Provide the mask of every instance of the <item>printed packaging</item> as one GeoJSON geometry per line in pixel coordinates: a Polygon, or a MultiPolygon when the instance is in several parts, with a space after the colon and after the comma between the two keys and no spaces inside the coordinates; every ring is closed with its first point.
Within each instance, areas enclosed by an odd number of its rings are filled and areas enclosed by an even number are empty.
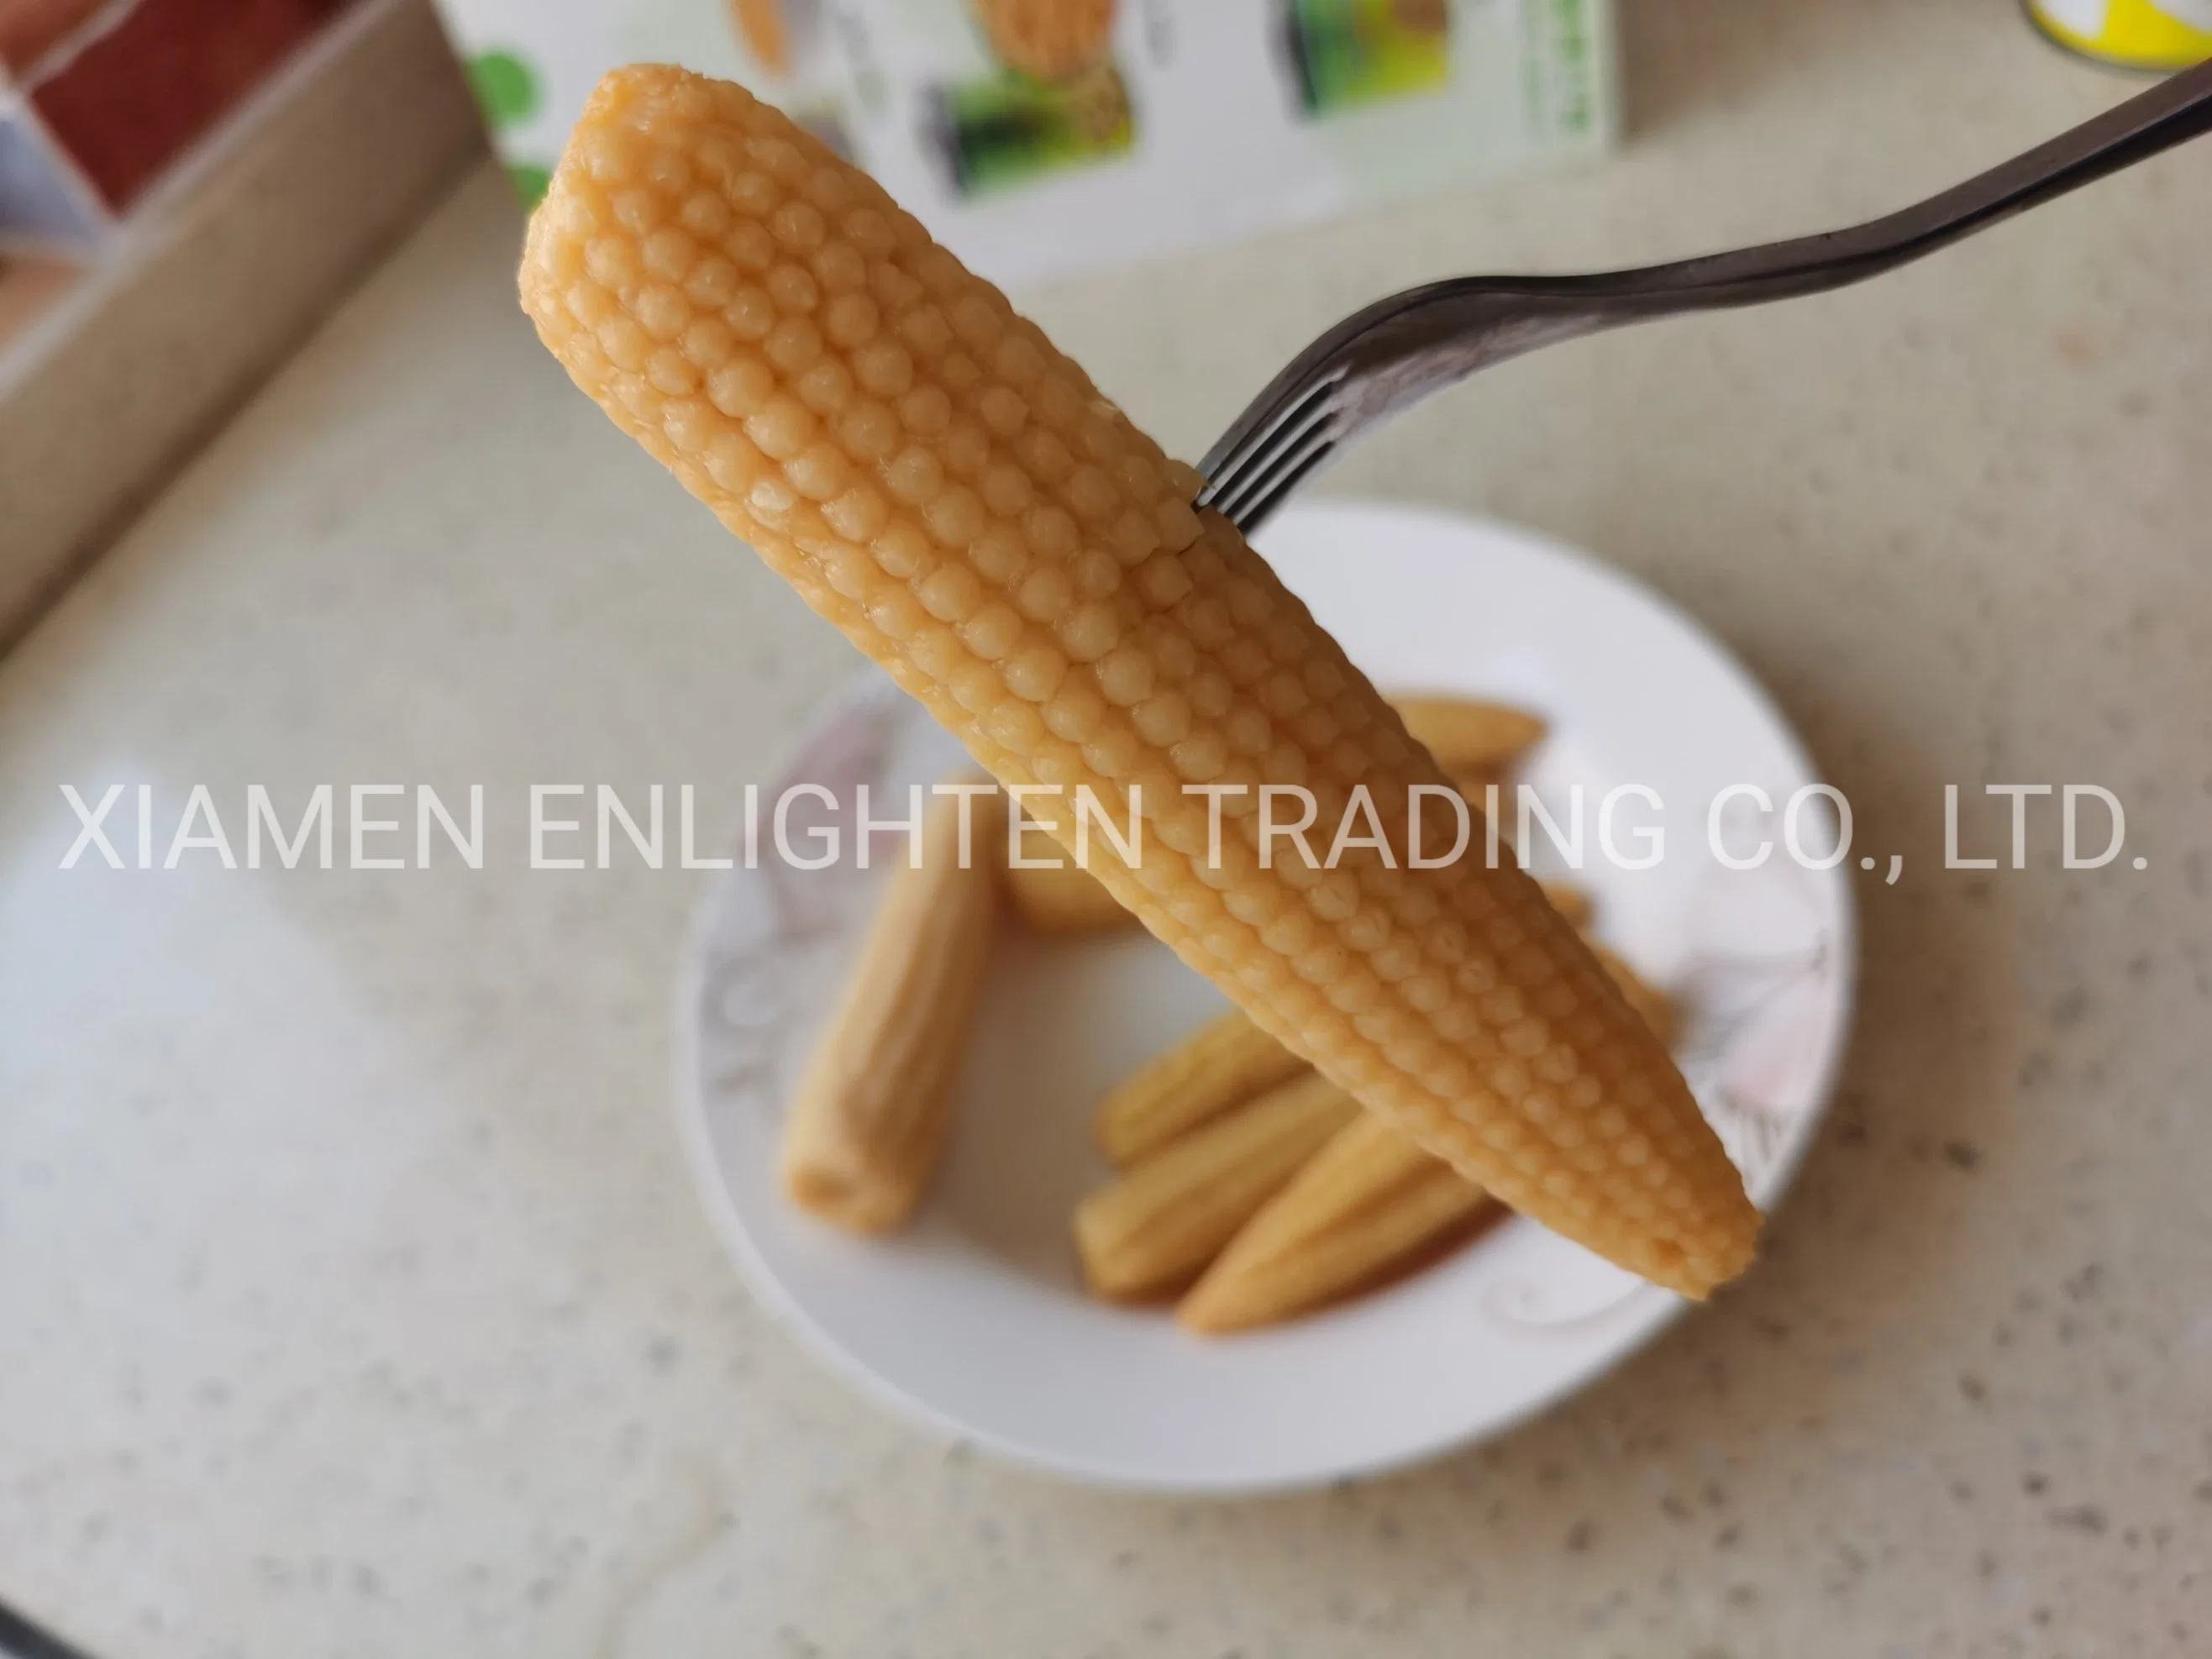
{"type": "Polygon", "coordinates": [[[535,200],[591,88],[608,68],[634,61],[671,62],[747,85],[872,173],[966,262],[1001,283],[1111,267],[1602,149],[1614,135],[1617,104],[1612,0],[441,0],[499,146],[526,199],[535,200]]]}

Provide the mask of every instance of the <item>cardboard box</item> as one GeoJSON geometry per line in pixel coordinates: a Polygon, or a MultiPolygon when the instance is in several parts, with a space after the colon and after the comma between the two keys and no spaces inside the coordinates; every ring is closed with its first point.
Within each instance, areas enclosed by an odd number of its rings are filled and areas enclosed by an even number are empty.
{"type": "Polygon", "coordinates": [[[535,197],[588,92],[605,69],[632,61],[671,61],[748,85],[860,163],[969,264],[1003,283],[1100,270],[1602,149],[1614,136],[1618,105],[1610,0],[440,0],[501,152],[526,199],[535,197]]]}

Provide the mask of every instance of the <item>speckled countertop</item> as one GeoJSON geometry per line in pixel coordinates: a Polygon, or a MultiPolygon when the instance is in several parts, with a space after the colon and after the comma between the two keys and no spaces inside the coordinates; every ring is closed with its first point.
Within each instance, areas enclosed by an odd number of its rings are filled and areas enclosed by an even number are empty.
{"type": "MultiPolygon", "coordinates": [[[[2212,1170],[2204,867],[2212,764],[2212,149],[2169,157],[1869,289],[1755,314],[1641,330],[1514,364],[1394,428],[1334,473],[1330,487],[1480,508],[1598,549],[1698,611],[1773,686],[1877,843],[1917,855],[1903,883],[1864,890],[1865,991],[1845,1087],[1753,1279],[1583,1396],[1496,1444],[1419,1472],[1312,1496],[1214,1505],[1086,1494],[946,1450],[851,1397],[775,1330],[734,1281],[694,1203],[665,1112],[669,984],[698,878],[675,872],[315,874],[56,871],[72,829],[58,784],[298,787],[321,780],[488,781],[495,838],[525,781],[749,776],[848,663],[847,650],[563,384],[513,307],[516,216],[489,170],[448,203],[0,668],[0,1593],[109,1659],[183,1656],[1575,1654],[1601,1656],[2183,1655],[2212,1650],[2212,1170]],[[1944,782],[2100,781],[2123,795],[2145,869],[2063,874],[2044,837],[2027,871],[1941,872],[1944,782]]],[[[1626,262],[1826,226],[1889,207],[2089,113],[2130,86],[2044,49],[1998,0],[1631,0],[1635,143],[1606,167],[1024,298],[1145,426],[1193,452],[1291,348],[1356,301],[1446,271],[1626,262]]]]}

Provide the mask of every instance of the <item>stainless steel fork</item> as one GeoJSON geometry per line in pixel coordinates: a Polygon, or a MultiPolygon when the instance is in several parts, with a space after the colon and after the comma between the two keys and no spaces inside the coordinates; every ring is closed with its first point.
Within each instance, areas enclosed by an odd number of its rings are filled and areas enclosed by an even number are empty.
{"type": "Polygon", "coordinates": [[[2180,74],[2034,149],[1924,202],[1856,228],[1647,268],[1586,276],[1455,278],[1406,290],[1362,309],[1324,333],[1293,359],[1236,421],[1200,463],[1207,482],[1196,503],[1216,507],[1249,533],[1308,477],[1361,432],[1489,364],[1597,331],[1679,313],[1749,305],[1838,288],[1890,270],[2212,129],[2212,62],[2180,74]]]}

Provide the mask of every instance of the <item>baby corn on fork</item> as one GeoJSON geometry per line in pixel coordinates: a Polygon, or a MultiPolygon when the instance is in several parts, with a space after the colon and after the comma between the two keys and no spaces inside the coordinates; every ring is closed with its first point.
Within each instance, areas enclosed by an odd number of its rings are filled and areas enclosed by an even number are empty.
{"type": "MultiPolygon", "coordinates": [[[[1514,867],[1408,867],[1402,820],[1384,844],[1350,849],[1335,868],[1264,853],[1252,806],[1261,783],[1302,783],[1332,823],[1363,789],[1400,820],[1414,786],[1450,787],[1395,714],[1224,517],[1192,508],[1198,474],[1164,456],[1064,356],[869,180],[744,89],[666,67],[617,70],[593,94],[530,228],[520,280],[524,307],[576,383],[1005,782],[1064,789],[1024,803],[1065,847],[1075,842],[1072,791],[1085,787],[1119,823],[1141,802],[1142,859],[1098,869],[1116,898],[1283,1044],[1500,1200],[1653,1280],[1700,1297],[1748,1265],[1759,1221],[1738,1176],[1666,1054],[1533,880],[1514,867]],[[1218,838],[1200,787],[1226,789],[1218,838]]],[[[1425,844],[1449,843],[1443,800],[1431,797],[1425,844]]]]}

